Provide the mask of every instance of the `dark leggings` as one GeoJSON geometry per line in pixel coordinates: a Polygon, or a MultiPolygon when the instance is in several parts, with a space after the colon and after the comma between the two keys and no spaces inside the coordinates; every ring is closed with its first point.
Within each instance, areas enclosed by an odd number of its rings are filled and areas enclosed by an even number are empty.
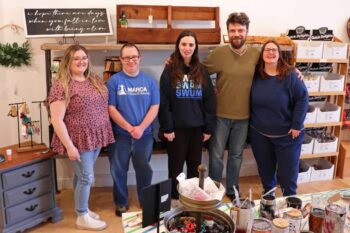
{"type": "Polygon", "coordinates": [[[186,162],[187,170],[187,178],[198,177],[198,173],[197,168],[201,163],[202,151],[202,141],[203,137],[201,128],[187,128],[183,129],[175,129],[175,139],[171,142],[167,142],[168,164],[168,170],[169,172],[168,177],[172,179],[172,199],[178,199],[178,195],[177,188],[178,182],[176,178],[183,170],[184,163],[186,162]]]}

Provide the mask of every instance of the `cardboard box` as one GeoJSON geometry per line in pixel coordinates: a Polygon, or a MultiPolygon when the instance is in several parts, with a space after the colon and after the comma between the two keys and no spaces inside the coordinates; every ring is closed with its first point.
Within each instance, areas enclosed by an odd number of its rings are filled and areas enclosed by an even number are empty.
{"type": "Polygon", "coordinates": [[[304,78],[303,80],[306,87],[309,93],[310,92],[317,92],[319,91],[320,81],[320,75],[317,73],[307,73],[309,74],[304,74],[304,78]]]}
{"type": "Polygon", "coordinates": [[[348,47],[347,43],[335,42],[328,41],[323,43],[323,59],[347,59],[347,53],[348,47]]]}
{"type": "Polygon", "coordinates": [[[345,81],[344,75],[342,75],[334,73],[325,73],[324,75],[320,75],[320,92],[324,92],[343,91],[344,89],[344,79],[345,81]]]}
{"type": "Polygon", "coordinates": [[[316,120],[317,114],[315,106],[311,105],[308,105],[308,109],[304,122],[304,124],[316,123],[316,120]]]}
{"type": "Polygon", "coordinates": [[[316,154],[321,153],[336,152],[337,150],[338,141],[338,137],[335,137],[335,140],[331,142],[318,142],[320,141],[316,139],[314,143],[313,153],[316,154]]]}
{"type": "Polygon", "coordinates": [[[321,41],[293,41],[297,43],[297,53],[296,58],[299,59],[320,59],[322,58],[323,48],[323,42],[321,41]]]}
{"type": "Polygon", "coordinates": [[[338,105],[327,102],[316,102],[312,103],[309,103],[314,106],[315,106],[316,110],[316,123],[324,123],[339,122],[340,118],[340,108],[338,105]]]}
{"type": "Polygon", "coordinates": [[[299,165],[299,172],[297,182],[298,184],[302,183],[306,183],[310,182],[311,172],[311,168],[304,160],[300,160],[299,165]]]}
{"type": "Polygon", "coordinates": [[[313,167],[311,167],[311,172],[310,181],[314,181],[331,180],[333,179],[334,169],[334,164],[322,158],[321,157],[313,167]],[[316,168],[317,166],[317,170],[316,168]]]}
{"type": "Polygon", "coordinates": [[[315,139],[314,139],[308,135],[306,133],[304,139],[301,149],[301,155],[307,154],[311,154],[313,153],[314,143],[315,139]]]}

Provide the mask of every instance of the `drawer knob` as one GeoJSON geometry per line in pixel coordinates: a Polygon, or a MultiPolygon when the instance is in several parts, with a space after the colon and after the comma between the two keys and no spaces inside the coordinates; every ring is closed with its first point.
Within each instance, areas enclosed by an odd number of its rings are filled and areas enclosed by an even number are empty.
{"type": "Polygon", "coordinates": [[[34,204],[36,205],[32,205],[29,207],[25,208],[25,210],[30,212],[35,210],[38,206],[38,204],[34,204]]]}
{"type": "Polygon", "coordinates": [[[33,171],[29,171],[21,175],[24,176],[22,177],[28,178],[32,176],[35,172],[35,170],[31,170],[33,171]]]}
{"type": "Polygon", "coordinates": [[[36,189],[36,187],[32,188],[30,188],[22,193],[25,193],[23,194],[29,195],[33,194],[36,189]]]}

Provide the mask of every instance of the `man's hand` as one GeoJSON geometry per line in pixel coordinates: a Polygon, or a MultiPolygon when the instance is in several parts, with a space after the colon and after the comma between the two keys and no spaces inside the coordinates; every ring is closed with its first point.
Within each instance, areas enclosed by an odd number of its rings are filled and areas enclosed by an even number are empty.
{"type": "Polygon", "coordinates": [[[302,73],[299,69],[295,68],[295,72],[296,72],[299,79],[302,80],[304,79],[304,77],[302,73]]]}
{"type": "Polygon", "coordinates": [[[143,136],[144,130],[142,127],[138,126],[134,126],[129,132],[134,139],[139,139],[143,136]]]}

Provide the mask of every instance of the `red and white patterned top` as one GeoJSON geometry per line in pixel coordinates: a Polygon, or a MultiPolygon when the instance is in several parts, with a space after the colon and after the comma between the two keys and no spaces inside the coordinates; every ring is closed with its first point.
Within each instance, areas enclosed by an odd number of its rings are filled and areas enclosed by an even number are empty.
{"type": "MultiPolygon", "coordinates": [[[[74,145],[78,150],[80,152],[90,151],[100,147],[106,146],[114,142],[114,138],[108,111],[108,92],[103,93],[103,95],[93,86],[89,80],[82,81],[84,82],[72,81],[69,84],[70,102],[66,109],[65,115],[63,120],[67,128],[68,133],[74,145]]],[[[49,103],[60,100],[65,100],[63,85],[56,81],[52,85],[48,99],[49,103]]],[[[52,143],[53,150],[61,154],[66,154],[66,149],[54,132],[52,143]]]]}

